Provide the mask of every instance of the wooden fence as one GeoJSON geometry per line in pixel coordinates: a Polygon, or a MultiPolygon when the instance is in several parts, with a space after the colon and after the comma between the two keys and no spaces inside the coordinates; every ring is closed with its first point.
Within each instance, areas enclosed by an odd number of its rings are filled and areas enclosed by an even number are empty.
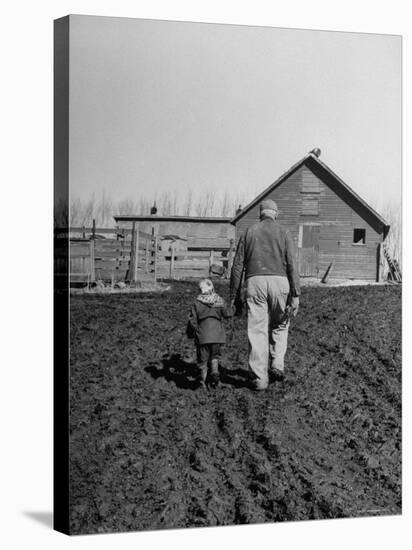
{"type": "Polygon", "coordinates": [[[225,249],[221,247],[222,243],[218,241],[218,250],[210,249],[180,250],[176,249],[171,245],[169,250],[162,250],[159,237],[139,231],[137,222],[130,230],[107,229],[103,231],[94,227],[92,231],[85,228],[80,228],[86,236],[70,237],[69,266],[63,256],[59,257],[59,236],[63,234],[67,237],[76,233],[79,228],[64,229],[56,231],[55,250],[56,271],[64,274],[68,267],[71,282],[93,283],[99,280],[113,284],[120,281],[127,282],[151,281],[155,282],[159,279],[175,279],[200,278],[212,276],[227,277],[230,273],[234,252],[233,245],[225,249]],[[116,238],[98,238],[103,233],[107,235],[114,234],[116,238]]]}
{"type": "Polygon", "coordinates": [[[205,250],[189,250],[185,251],[179,250],[174,250],[172,246],[170,251],[157,251],[157,273],[159,278],[177,279],[196,278],[202,278],[212,276],[228,277],[230,273],[233,257],[233,251],[230,249],[225,251],[205,250]]]}

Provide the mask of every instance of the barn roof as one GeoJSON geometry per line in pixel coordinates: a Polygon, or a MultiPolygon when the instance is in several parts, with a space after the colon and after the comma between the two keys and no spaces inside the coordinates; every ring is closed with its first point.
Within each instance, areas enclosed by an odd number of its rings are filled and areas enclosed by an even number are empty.
{"type": "Polygon", "coordinates": [[[156,215],[115,215],[114,218],[117,221],[129,222],[130,221],[168,221],[191,222],[197,222],[224,223],[231,223],[232,219],[229,217],[210,217],[194,216],[168,215],[164,216],[156,215]]]}
{"type": "Polygon", "coordinates": [[[389,231],[389,226],[385,220],[338,176],[311,151],[304,157],[283,174],[273,183],[254,199],[244,208],[232,218],[231,223],[234,224],[253,207],[278,186],[282,183],[294,172],[304,164],[308,162],[315,163],[331,177],[337,185],[341,186],[347,192],[352,196],[352,198],[365,208],[369,213],[373,217],[385,227],[385,232],[389,231]]]}

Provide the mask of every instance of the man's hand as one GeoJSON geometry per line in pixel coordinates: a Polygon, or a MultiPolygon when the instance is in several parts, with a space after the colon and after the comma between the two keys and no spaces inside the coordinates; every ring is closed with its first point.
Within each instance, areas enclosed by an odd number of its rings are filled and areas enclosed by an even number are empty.
{"type": "Polygon", "coordinates": [[[294,318],[297,314],[299,309],[299,297],[292,297],[291,300],[291,312],[294,318]]]}

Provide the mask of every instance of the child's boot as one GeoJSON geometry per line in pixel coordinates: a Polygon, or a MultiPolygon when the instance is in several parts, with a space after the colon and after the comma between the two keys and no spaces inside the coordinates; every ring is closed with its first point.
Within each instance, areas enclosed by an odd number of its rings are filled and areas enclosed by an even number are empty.
{"type": "Polygon", "coordinates": [[[204,363],[199,363],[198,366],[200,373],[200,385],[201,387],[205,387],[206,386],[207,372],[208,367],[207,366],[207,362],[202,362],[204,363]]]}
{"type": "Polygon", "coordinates": [[[220,380],[219,377],[218,363],[218,359],[213,359],[211,360],[210,371],[210,386],[214,388],[218,386],[220,380]]]}

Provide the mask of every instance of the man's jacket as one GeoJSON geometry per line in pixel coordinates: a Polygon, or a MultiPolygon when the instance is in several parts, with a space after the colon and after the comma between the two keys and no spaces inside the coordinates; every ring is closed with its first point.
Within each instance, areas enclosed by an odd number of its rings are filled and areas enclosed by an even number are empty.
{"type": "Polygon", "coordinates": [[[287,277],[289,282],[291,296],[300,296],[300,283],[295,258],[295,253],[293,239],[289,231],[285,229],[275,220],[269,217],[264,217],[261,221],[248,228],[240,238],[232,268],[230,286],[230,295],[233,300],[240,289],[243,271],[246,279],[258,275],[274,275],[287,277]]]}
{"type": "Polygon", "coordinates": [[[224,327],[222,322],[224,318],[229,318],[231,314],[224,301],[220,296],[214,293],[210,295],[199,295],[196,300],[191,309],[189,316],[187,331],[187,335],[194,338],[199,345],[214,343],[219,344],[224,344],[226,340],[224,327]]]}

